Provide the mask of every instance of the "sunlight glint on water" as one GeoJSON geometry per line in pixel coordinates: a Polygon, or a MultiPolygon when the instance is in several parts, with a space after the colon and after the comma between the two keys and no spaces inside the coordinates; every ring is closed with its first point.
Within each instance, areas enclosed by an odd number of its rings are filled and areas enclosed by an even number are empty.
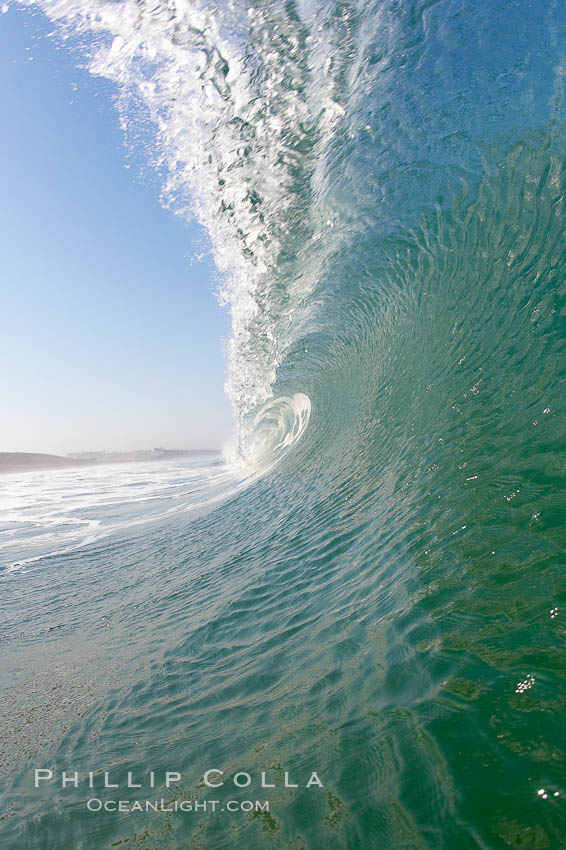
{"type": "Polygon", "coordinates": [[[49,553],[1,575],[0,619],[5,650],[2,762],[8,769],[5,846],[43,850],[47,847],[228,848],[430,850],[559,848],[566,834],[565,647],[561,613],[566,599],[565,384],[566,290],[564,85],[566,5],[523,0],[358,2],[118,2],[58,0],[36,4],[91,68],[116,83],[126,135],[145,126],[151,160],[168,174],[163,196],[182,215],[192,209],[207,228],[233,320],[227,385],[239,420],[239,441],[227,465],[162,465],[58,474],[12,485],[7,505],[19,525],[17,554],[10,526],[3,530],[8,565],[49,553]],[[202,799],[205,769],[277,773],[269,816],[200,817],[174,814],[88,816],[83,794],[30,788],[30,768],[37,763],[84,770],[180,769],[176,799],[202,799]],[[288,791],[280,781],[285,770],[298,777],[316,769],[325,789],[288,791]],[[69,534],[66,546],[51,548],[50,533],[69,534]],[[25,529],[27,505],[37,527],[25,529]]]}

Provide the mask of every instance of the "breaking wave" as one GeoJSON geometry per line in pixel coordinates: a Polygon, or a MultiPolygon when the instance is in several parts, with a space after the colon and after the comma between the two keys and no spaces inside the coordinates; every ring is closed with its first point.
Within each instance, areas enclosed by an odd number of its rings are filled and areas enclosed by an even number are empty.
{"type": "MultiPolygon", "coordinates": [[[[146,530],[144,539],[122,539],[30,570],[40,600],[50,593],[59,622],[74,636],[76,592],[89,615],[96,649],[101,610],[116,613],[93,672],[102,675],[109,657],[123,664],[115,691],[107,690],[60,740],[68,765],[89,764],[94,736],[107,764],[132,762],[123,731],[147,758],[175,763],[184,746],[187,759],[232,768],[312,764],[328,782],[318,802],[281,794],[272,819],[147,822],[147,846],[266,847],[424,849],[558,847],[564,840],[564,636],[559,617],[565,590],[566,175],[564,3],[517,0],[189,0],[38,0],[37,6],[55,23],[54,33],[85,57],[91,72],[114,81],[125,134],[164,175],[163,200],[181,215],[195,215],[207,230],[232,324],[227,383],[239,425],[235,462],[245,473],[211,511],[146,530]]],[[[127,841],[125,821],[59,820],[30,798],[29,848],[66,842],[127,841]]],[[[16,617],[13,634],[50,628],[39,606],[16,617]]],[[[24,598],[26,574],[16,570],[11,577],[24,598]]],[[[201,793],[196,781],[182,790],[188,799],[201,793]]]]}

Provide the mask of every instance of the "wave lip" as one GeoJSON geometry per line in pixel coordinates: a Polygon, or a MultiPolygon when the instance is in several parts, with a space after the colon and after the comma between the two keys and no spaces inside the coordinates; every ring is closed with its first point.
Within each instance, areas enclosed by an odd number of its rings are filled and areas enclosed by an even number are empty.
{"type": "Polygon", "coordinates": [[[227,388],[238,428],[274,395],[279,368],[315,310],[309,302],[329,256],[336,252],[340,216],[330,190],[331,152],[346,116],[345,74],[357,61],[358,44],[352,33],[351,13],[340,14],[318,3],[256,2],[201,0],[177,3],[143,0],[22,0],[23,5],[40,10],[56,25],[52,33],[79,51],[91,73],[117,85],[116,103],[128,144],[142,147],[162,179],[162,202],[179,215],[204,226],[218,273],[218,297],[231,313],[232,335],[227,347],[227,388]]]}
{"type": "Polygon", "coordinates": [[[231,459],[232,463],[244,469],[247,476],[265,473],[274,467],[302,437],[309,423],[312,407],[310,399],[305,393],[300,392],[290,396],[283,396],[271,399],[262,405],[247,425],[240,437],[237,457],[231,459]]]}

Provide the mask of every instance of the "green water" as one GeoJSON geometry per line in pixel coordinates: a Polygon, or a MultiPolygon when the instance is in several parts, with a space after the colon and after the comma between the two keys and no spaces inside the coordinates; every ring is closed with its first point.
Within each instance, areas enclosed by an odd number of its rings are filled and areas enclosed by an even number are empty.
{"type": "MultiPolygon", "coordinates": [[[[2,847],[161,850],[241,848],[304,850],[495,850],[566,847],[565,634],[566,598],[565,381],[566,253],[565,249],[564,10],[558,3],[405,1],[396,3],[252,4],[249,24],[240,6],[203,6],[212,17],[188,22],[186,12],[124,5],[157,57],[153,63],[105,65],[109,78],[156,78],[167,142],[185,163],[193,162],[175,122],[204,106],[184,77],[184,57],[201,49],[209,59],[201,79],[214,80],[221,104],[211,117],[210,156],[201,162],[211,206],[201,211],[219,245],[236,252],[230,292],[235,327],[228,377],[241,422],[241,450],[257,462],[249,482],[218,485],[212,505],[198,495],[189,511],[133,528],[131,505],[116,508],[124,526],[96,542],[3,573],[0,609],[5,650],[2,749],[6,781],[2,847]],[[219,801],[220,811],[88,812],[89,770],[95,771],[97,800],[219,801]],[[273,99],[240,105],[238,72],[253,85],[272,80],[273,99]],[[269,801],[269,811],[226,811],[229,800],[269,801]],[[156,771],[156,788],[126,789],[127,772],[144,777],[156,771]],[[224,787],[207,788],[202,775],[211,768],[224,771],[224,787]],[[61,770],[81,772],[79,788],[61,788],[61,770]],[[33,788],[35,767],[54,770],[54,780],[33,788]],[[207,53],[202,45],[216,38],[212,18],[225,38],[207,53]],[[310,418],[296,410],[297,393],[310,402],[310,418]],[[104,770],[121,788],[100,790],[104,770]],[[250,773],[250,787],[233,786],[238,772],[250,773]],[[164,770],[183,774],[165,789],[164,770]],[[328,58],[327,77],[319,78],[320,56],[328,58]],[[314,771],[324,786],[304,787],[314,771]],[[261,788],[261,771],[275,788],[261,788]]],[[[104,24],[122,35],[130,17],[104,24]]]]}

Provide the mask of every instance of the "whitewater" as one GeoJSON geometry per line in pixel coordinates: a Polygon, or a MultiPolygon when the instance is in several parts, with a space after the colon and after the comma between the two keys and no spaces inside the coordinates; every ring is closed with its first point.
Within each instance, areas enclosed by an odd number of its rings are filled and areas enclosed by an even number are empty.
{"type": "Polygon", "coordinates": [[[566,461],[564,434],[566,360],[565,137],[566,6],[525,0],[251,0],[153,0],[40,0],[23,6],[48,18],[51,36],[93,73],[112,82],[126,142],[139,148],[163,179],[163,205],[205,227],[218,273],[218,295],[232,317],[226,384],[238,426],[237,442],[221,456],[3,478],[0,535],[3,708],[0,748],[4,769],[2,847],[33,848],[286,848],[290,850],[497,850],[562,847],[566,833],[565,659],[566,461]],[[210,799],[205,772],[217,768],[226,778],[225,800],[266,797],[259,784],[234,792],[237,773],[276,776],[268,810],[209,813],[172,808],[127,814],[87,810],[88,787],[33,786],[33,768],[131,775],[171,770],[182,775],[172,788],[159,778],[153,796],[177,803],[210,799]],[[314,770],[324,787],[305,787],[314,770]]]}

